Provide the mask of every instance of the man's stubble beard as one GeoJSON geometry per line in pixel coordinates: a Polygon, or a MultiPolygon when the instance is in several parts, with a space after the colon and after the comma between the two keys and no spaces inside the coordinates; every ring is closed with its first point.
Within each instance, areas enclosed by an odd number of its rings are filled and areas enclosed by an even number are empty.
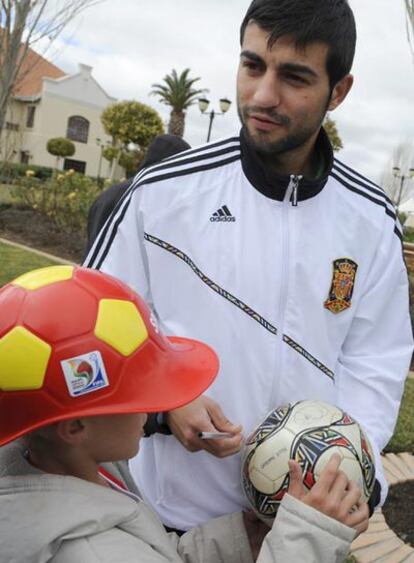
{"type": "Polygon", "coordinates": [[[254,136],[251,135],[246,124],[249,111],[252,113],[257,112],[270,118],[278,121],[285,127],[289,128],[291,121],[287,116],[277,114],[274,110],[267,111],[262,109],[251,107],[241,109],[239,100],[237,106],[239,118],[243,126],[247,142],[251,148],[261,155],[268,157],[272,156],[276,157],[299,148],[307,142],[321,127],[326,115],[330,100],[330,97],[318,119],[307,127],[302,129],[298,128],[295,132],[289,133],[283,138],[273,141],[269,141],[266,134],[254,136]]]}

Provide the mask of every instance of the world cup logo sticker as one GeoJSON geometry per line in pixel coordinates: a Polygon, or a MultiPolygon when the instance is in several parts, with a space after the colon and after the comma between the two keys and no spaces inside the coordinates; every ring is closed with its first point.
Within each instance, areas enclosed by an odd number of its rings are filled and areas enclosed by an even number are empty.
{"type": "Polygon", "coordinates": [[[109,386],[109,383],[102,357],[99,351],[95,351],[83,355],[61,361],[62,368],[68,389],[69,393],[72,397],[80,396],[103,388],[109,386]]]}

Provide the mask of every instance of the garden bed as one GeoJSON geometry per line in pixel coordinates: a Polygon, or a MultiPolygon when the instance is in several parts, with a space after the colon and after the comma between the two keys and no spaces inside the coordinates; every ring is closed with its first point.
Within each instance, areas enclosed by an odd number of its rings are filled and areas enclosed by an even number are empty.
{"type": "Polygon", "coordinates": [[[83,232],[71,232],[60,229],[46,216],[41,214],[30,208],[19,208],[9,205],[4,205],[0,207],[0,238],[3,238],[26,245],[35,249],[43,251],[65,259],[80,263],[83,257],[86,244],[86,234],[83,232]]]}
{"type": "Polygon", "coordinates": [[[398,484],[391,486],[388,495],[387,500],[382,509],[386,521],[388,525],[402,541],[409,544],[414,548],[414,481],[406,481],[408,482],[398,484]]]}

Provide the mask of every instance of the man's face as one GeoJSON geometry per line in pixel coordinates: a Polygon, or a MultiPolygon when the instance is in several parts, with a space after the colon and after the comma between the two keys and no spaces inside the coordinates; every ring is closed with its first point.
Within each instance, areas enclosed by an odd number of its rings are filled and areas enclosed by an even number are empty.
{"type": "Polygon", "coordinates": [[[243,42],[237,82],[239,116],[246,130],[249,142],[257,151],[268,155],[285,153],[306,144],[312,145],[317,136],[326,112],[331,102],[329,79],[326,69],[327,45],[320,43],[312,43],[303,50],[297,50],[290,37],[282,37],[268,50],[268,33],[255,24],[251,22],[246,29],[243,42]]]}

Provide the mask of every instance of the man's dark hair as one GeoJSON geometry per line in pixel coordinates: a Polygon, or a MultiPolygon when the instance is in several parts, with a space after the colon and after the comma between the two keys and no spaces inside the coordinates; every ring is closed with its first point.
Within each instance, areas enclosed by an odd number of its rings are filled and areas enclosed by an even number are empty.
{"type": "Polygon", "coordinates": [[[268,47],[271,48],[278,39],[284,36],[291,36],[295,43],[296,48],[301,49],[314,42],[321,42],[327,44],[329,48],[327,59],[327,70],[331,88],[351,70],[355,51],[356,37],[356,29],[354,16],[347,0],[253,0],[247,11],[240,29],[240,39],[242,44],[247,25],[253,20],[261,29],[270,33],[268,47]]]}

